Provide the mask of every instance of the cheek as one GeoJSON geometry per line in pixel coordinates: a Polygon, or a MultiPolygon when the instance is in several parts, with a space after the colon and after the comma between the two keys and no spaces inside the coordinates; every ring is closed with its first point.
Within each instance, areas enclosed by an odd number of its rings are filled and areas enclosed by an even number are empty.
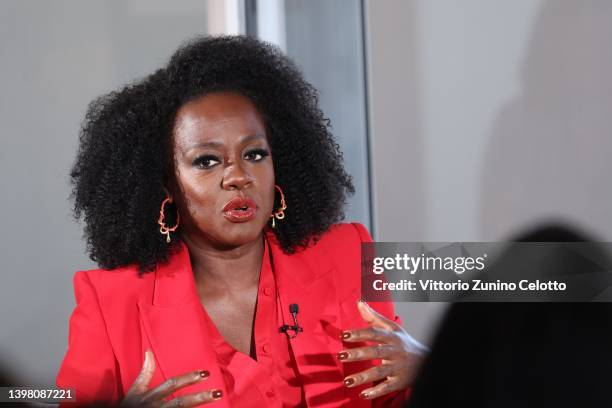
{"type": "Polygon", "coordinates": [[[274,204],[275,192],[275,178],[274,169],[272,165],[266,167],[266,169],[263,179],[262,177],[263,183],[262,187],[269,193],[264,195],[268,208],[265,210],[272,210],[274,204]]]}
{"type": "Polygon", "coordinates": [[[213,198],[215,195],[213,191],[214,183],[202,177],[191,177],[182,179],[183,203],[186,210],[192,215],[212,212],[214,208],[214,202],[213,198]]]}

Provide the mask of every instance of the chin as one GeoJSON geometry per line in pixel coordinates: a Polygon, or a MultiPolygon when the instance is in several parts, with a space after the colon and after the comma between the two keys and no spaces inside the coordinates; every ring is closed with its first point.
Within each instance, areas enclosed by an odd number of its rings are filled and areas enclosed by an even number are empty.
{"type": "Polygon", "coordinates": [[[264,228],[261,222],[253,221],[242,223],[233,223],[227,222],[220,234],[223,242],[227,243],[228,246],[239,246],[247,244],[257,239],[258,239],[264,228]]]}

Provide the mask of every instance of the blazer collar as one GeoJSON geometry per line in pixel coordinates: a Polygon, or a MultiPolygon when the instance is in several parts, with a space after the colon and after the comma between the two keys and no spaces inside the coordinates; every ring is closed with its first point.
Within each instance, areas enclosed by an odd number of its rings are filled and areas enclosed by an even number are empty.
{"type": "MultiPolygon", "coordinates": [[[[321,252],[321,249],[308,249],[289,255],[283,252],[277,243],[270,245],[273,268],[277,279],[278,291],[285,323],[292,323],[292,317],[289,311],[289,304],[299,304],[298,321],[304,331],[291,340],[291,347],[300,375],[308,406],[342,407],[350,404],[346,389],[342,385],[344,371],[342,365],[335,356],[344,348],[341,339],[342,328],[339,313],[339,297],[337,291],[337,285],[343,282],[336,282],[337,276],[331,263],[329,254],[321,252]]],[[[276,242],[274,236],[269,236],[270,241],[276,242]]]]}
{"type": "MultiPolygon", "coordinates": [[[[340,362],[334,357],[343,347],[340,337],[341,330],[338,312],[339,301],[333,269],[326,254],[315,254],[307,249],[292,255],[284,253],[272,232],[268,231],[265,236],[267,240],[270,259],[277,283],[277,288],[285,322],[292,323],[289,305],[296,302],[300,308],[298,320],[304,331],[290,342],[309,406],[342,406],[347,400],[342,386],[343,370],[340,362]],[[339,384],[330,388],[330,383],[339,384]]],[[[187,246],[182,240],[167,262],[158,265],[155,274],[153,302],[139,301],[142,322],[163,375],[166,379],[183,373],[202,368],[211,371],[210,379],[178,391],[175,396],[219,387],[227,394],[215,354],[209,341],[211,336],[203,321],[202,306],[196,289],[187,246]]],[[[221,406],[225,404],[223,399],[212,405],[221,406]]]]}
{"type": "Polygon", "coordinates": [[[179,244],[169,256],[168,262],[157,265],[155,273],[155,279],[153,299],[153,305],[163,307],[178,306],[198,299],[198,295],[195,284],[195,280],[192,272],[189,252],[186,244],[181,239],[179,244]]]}
{"type": "Polygon", "coordinates": [[[288,254],[283,251],[274,234],[268,230],[266,237],[269,243],[272,264],[277,275],[277,279],[284,283],[284,289],[292,288],[298,290],[305,288],[318,278],[328,273],[333,268],[329,261],[327,256],[313,256],[313,253],[306,249],[293,254],[288,254]]]}
{"type": "MultiPolygon", "coordinates": [[[[165,307],[182,305],[199,299],[192,270],[190,257],[187,245],[181,240],[170,256],[167,262],[158,264],[156,268],[153,299],[153,305],[165,307]]],[[[271,231],[267,231],[265,235],[272,264],[277,273],[286,288],[302,289],[333,268],[326,257],[318,257],[308,256],[307,250],[290,255],[283,252],[275,236],[271,231]]]]}
{"type": "MultiPolygon", "coordinates": [[[[146,338],[151,347],[161,374],[164,380],[199,369],[208,370],[211,374],[209,379],[179,390],[172,394],[172,398],[211,389],[220,389],[227,395],[221,371],[217,361],[213,346],[209,340],[212,336],[207,327],[193,276],[188,248],[182,240],[170,254],[167,262],[158,264],[155,273],[153,294],[152,298],[142,299],[138,304],[143,329],[147,337],[142,336],[143,350],[147,347],[146,338]]],[[[224,398],[211,404],[215,407],[229,408],[228,399],[224,398]]]]}

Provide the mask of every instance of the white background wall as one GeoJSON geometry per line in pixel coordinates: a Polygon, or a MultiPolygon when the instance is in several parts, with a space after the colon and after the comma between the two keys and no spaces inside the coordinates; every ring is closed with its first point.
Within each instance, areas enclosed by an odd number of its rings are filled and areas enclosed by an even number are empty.
{"type": "Polygon", "coordinates": [[[3,194],[0,204],[2,211],[2,233],[0,237],[0,252],[2,279],[0,286],[0,371],[10,367],[13,376],[22,384],[52,385],[67,346],[68,318],[74,307],[72,277],[75,271],[96,267],[87,257],[82,238],[82,226],[75,223],[70,216],[68,174],[76,152],[79,127],[87,105],[93,98],[150,73],[164,62],[182,41],[196,34],[206,34],[206,4],[199,0],[182,1],[170,4],[164,0],[89,1],[73,0],[38,1],[32,0],[8,0],[0,4],[0,120],[1,126],[0,177],[3,194]]]}
{"type": "MultiPolygon", "coordinates": [[[[368,82],[375,232],[379,241],[481,241],[506,239],[521,229],[545,220],[559,220],[582,227],[602,240],[612,240],[612,162],[608,158],[612,149],[612,2],[605,0],[466,0],[459,2],[447,0],[366,0],[366,34],[368,49],[368,82]]],[[[407,328],[426,341],[444,304],[398,304],[407,328]]]]}

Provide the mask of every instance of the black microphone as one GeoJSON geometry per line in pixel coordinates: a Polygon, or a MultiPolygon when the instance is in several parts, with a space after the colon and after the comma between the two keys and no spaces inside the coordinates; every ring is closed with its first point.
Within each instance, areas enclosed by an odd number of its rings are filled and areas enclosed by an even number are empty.
{"type": "Polygon", "coordinates": [[[297,314],[299,310],[298,304],[290,304],[289,310],[293,317],[294,325],[289,325],[285,324],[280,327],[279,330],[281,333],[285,333],[290,339],[294,338],[301,332],[303,332],[303,328],[298,324],[297,318],[297,314]],[[288,331],[293,331],[294,333],[293,335],[289,335],[288,331]]]}

